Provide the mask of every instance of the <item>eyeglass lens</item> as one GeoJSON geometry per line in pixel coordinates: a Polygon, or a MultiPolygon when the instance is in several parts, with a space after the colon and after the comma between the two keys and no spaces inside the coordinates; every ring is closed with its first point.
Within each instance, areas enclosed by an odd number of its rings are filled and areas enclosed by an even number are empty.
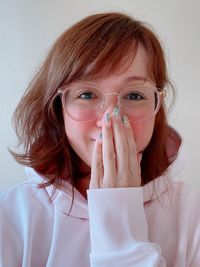
{"type": "MultiPolygon", "coordinates": [[[[106,106],[106,97],[114,93],[105,94],[100,90],[97,87],[83,85],[78,87],[72,88],[67,91],[64,96],[64,106],[67,113],[73,118],[77,120],[91,120],[96,118],[105,110],[106,106]]],[[[126,114],[130,121],[136,122],[140,122],[144,121],[153,116],[159,104],[159,95],[154,88],[141,86],[136,87],[135,86],[120,91],[118,104],[120,108],[122,114],[126,114]]]]}

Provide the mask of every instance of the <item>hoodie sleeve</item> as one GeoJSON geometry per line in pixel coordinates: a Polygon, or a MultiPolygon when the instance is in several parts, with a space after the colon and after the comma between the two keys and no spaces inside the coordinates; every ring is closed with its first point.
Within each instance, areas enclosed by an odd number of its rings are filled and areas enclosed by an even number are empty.
{"type": "Polygon", "coordinates": [[[165,260],[164,260],[161,254],[161,250],[158,244],[148,242],[148,229],[143,204],[143,187],[136,187],[138,188],[91,189],[87,190],[90,225],[91,247],[90,259],[91,267],[106,267],[110,266],[121,267],[166,267],[165,260]]]}

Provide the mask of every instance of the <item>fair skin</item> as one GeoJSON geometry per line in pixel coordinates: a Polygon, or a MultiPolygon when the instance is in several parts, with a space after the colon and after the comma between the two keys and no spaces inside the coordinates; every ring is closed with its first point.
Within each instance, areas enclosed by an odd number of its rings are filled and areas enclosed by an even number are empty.
{"type": "MultiPolygon", "coordinates": [[[[82,122],[73,120],[63,111],[64,115],[65,130],[70,144],[73,149],[80,158],[80,163],[83,175],[77,182],[77,189],[87,198],[86,190],[89,188],[104,188],[127,187],[137,187],[141,185],[140,164],[142,153],[149,143],[153,133],[155,119],[153,118],[141,124],[133,124],[128,121],[125,123],[122,122],[121,116],[126,114],[113,115],[113,111],[117,103],[116,97],[109,97],[104,113],[99,117],[93,121],[82,122]],[[91,167],[91,177],[87,175],[89,167],[91,167]],[[108,113],[110,116],[110,121],[105,120],[108,113]],[[102,138],[99,137],[102,132],[102,138]]],[[[92,85],[97,86],[104,92],[119,92],[122,88],[140,84],[150,86],[155,84],[149,78],[147,69],[148,57],[144,48],[140,44],[133,61],[125,71],[112,74],[105,78],[86,82],[92,85]]]]}

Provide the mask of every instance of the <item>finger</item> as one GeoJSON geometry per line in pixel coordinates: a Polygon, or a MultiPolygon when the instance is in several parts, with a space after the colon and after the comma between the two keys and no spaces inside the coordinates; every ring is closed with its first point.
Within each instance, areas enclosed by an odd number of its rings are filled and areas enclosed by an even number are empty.
{"type": "Polygon", "coordinates": [[[103,176],[103,169],[102,152],[102,148],[101,137],[100,137],[96,139],[94,147],[92,160],[91,169],[91,178],[89,188],[100,188],[100,183],[103,176]]]}
{"type": "Polygon", "coordinates": [[[123,125],[121,116],[117,110],[112,117],[113,127],[114,142],[115,146],[116,155],[117,171],[119,176],[120,176],[125,173],[123,172],[128,169],[129,164],[128,163],[128,149],[129,149],[125,134],[124,126],[123,125]]]}
{"type": "Polygon", "coordinates": [[[137,180],[136,183],[136,184],[141,183],[140,170],[140,164],[142,157],[142,153],[137,154],[137,147],[134,136],[133,130],[127,116],[124,115],[123,118],[124,127],[126,139],[128,144],[129,166],[130,171],[133,175],[132,177],[137,180]]]}
{"type": "Polygon", "coordinates": [[[111,119],[110,114],[106,114],[105,120],[102,127],[102,149],[103,163],[104,171],[103,186],[106,187],[115,187],[116,169],[116,158],[113,140],[113,134],[112,130],[111,119]]]}

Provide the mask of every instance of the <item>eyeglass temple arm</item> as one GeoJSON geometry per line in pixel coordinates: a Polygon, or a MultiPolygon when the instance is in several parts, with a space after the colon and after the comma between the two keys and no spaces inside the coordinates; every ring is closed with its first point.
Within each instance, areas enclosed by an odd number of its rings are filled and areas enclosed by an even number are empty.
{"type": "MultiPolygon", "coordinates": [[[[163,99],[166,95],[166,89],[162,89],[162,91],[157,90],[157,91],[161,97],[162,95],[163,99]]],[[[159,89],[160,89],[160,88],[159,87],[159,89]]]]}

